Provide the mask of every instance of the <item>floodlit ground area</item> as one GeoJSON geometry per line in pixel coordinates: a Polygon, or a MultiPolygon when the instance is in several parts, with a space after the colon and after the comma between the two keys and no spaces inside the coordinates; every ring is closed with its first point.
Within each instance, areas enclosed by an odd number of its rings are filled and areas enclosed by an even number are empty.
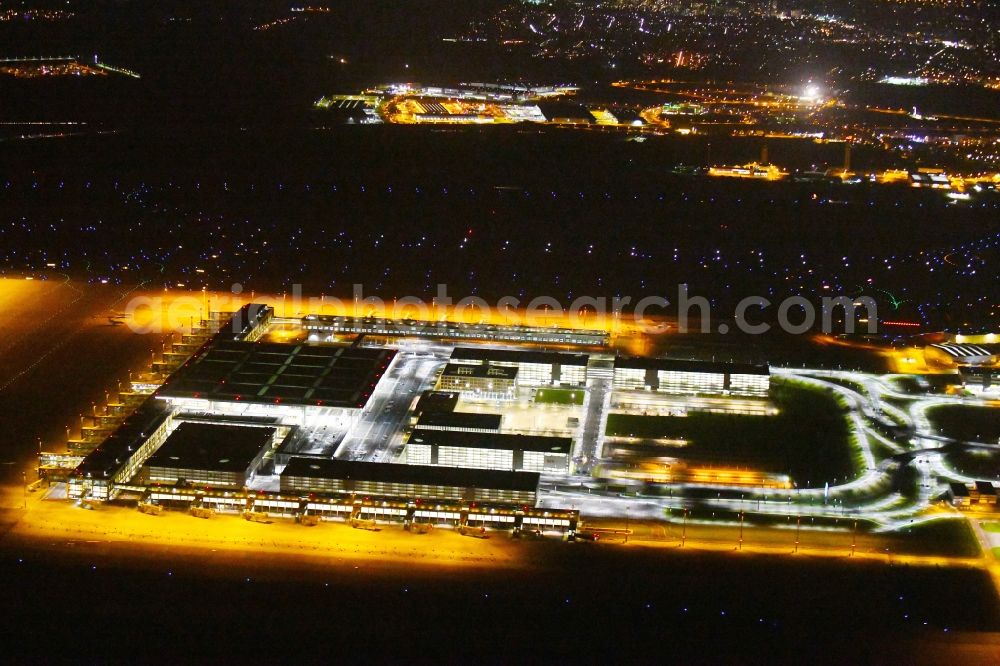
{"type": "Polygon", "coordinates": [[[995,558],[1000,561],[1000,521],[996,522],[991,522],[981,521],[980,525],[988,540],[988,543],[995,558]]]}
{"type": "Polygon", "coordinates": [[[104,402],[106,391],[113,390],[118,382],[128,380],[129,369],[139,371],[149,364],[151,352],[160,350],[162,338],[156,334],[136,335],[123,325],[112,324],[110,319],[133,293],[112,285],[85,285],[55,277],[49,280],[0,279],[0,310],[5,314],[0,320],[0,404],[2,408],[3,435],[0,439],[0,482],[20,482],[21,472],[33,470],[40,437],[45,450],[64,450],[67,428],[78,433],[81,413],[90,411],[92,402],[104,402]]]}
{"type": "Polygon", "coordinates": [[[10,620],[25,620],[22,638],[8,650],[60,638],[46,650],[65,655],[90,646],[114,653],[138,642],[148,650],[167,649],[178,634],[175,625],[211,645],[222,630],[232,641],[224,655],[280,653],[285,657],[322,646],[348,652],[432,655],[462,645],[462,634],[477,625],[505,635],[497,650],[510,656],[555,654],[589,640],[570,628],[610,610],[608,629],[646,651],[663,641],[704,634],[716,647],[729,636],[740,655],[773,660],[780,653],[792,660],[796,640],[823,641],[810,628],[820,625],[846,632],[878,631],[862,647],[831,643],[830,653],[847,660],[876,655],[875,646],[892,645],[897,660],[919,640],[922,652],[984,658],[1000,643],[989,635],[962,633],[994,629],[999,608],[980,562],[955,549],[952,533],[914,541],[900,535],[854,534],[842,524],[837,530],[795,530],[679,521],[593,521],[589,528],[602,535],[600,542],[568,544],[552,540],[513,541],[500,532],[483,539],[463,537],[448,528],[413,535],[392,524],[373,532],[327,522],[311,528],[281,519],[262,525],[222,514],[205,521],[173,510],[154,517],[123,507],[102,507],[89,511],[32,496],[19,521],[4,537],[0,551],[0,568],[8,582],[0,607],[10,620]],[[260,641],[262,628],[278,626],[294,623],[294,636],[285,641],[260,641]],[[387,632],[408,638],[404,646],[383,642],[387,632]]]}
{"type": "Polygon", "coordinates": [[[482,659],[481,648],[467,645],[470,632],[484,632],[492,654],[514,662],[526,658],[556,658],[581,649],[594,658],[632,653],[646,655],[696,639],[700,646],[684,655],[693,662],[738,655],[742,660],[792,662],[806,645],[844,664],[881,657],[911,663],[917,655],[964,656],[972,663],[987,663],[1000,641],[993,635],[966,633],[993,629],[996,605],[981,570],[895,565],[857,559],[773,558],[752,553],[523,542],[515,545],[532,567],[425,567],[368,557],[339,563],[332,557],[284,556],[258,546],[246,550],[155,548],[138,549],[92,540],[56,539],[43,550],[13,542],[0,552],[0,572],[6,582],[0,610],[19,638],[4,646],[9,654],[44,652],[54,658],[96,653],[133,658],[138,645],[147,655],[176,654],[178,637],[225,662],[238,658],[287,660],[318,651],[393,661],[461,656],[461,661],[482,659]],[[601,631],[586,630],[598,617],[601,631]],[[847,633],[869,639],[845,641],[847,633]],[[818,625],[835,633],[815,632],[818,625]]]}
{"type": "Polygon", "coordinates": [[[269,523],[248,522],[238,516],[221,514],[209,519],[195,518],[182,511],[165,511],[159,515],[146,515],[131,507],[104,505],[88,510],[64,502],[45,500],[38,495],[29,497],[28,509],[8,534],[9,539],[45,544],[47,548],[62,551],[83,548],[95,548],[105,552],[121,554],[166,548],[218,560],[252,551],[263,557],[279,557],[283,566],[327,564],[336,565],[364,563],[366,567],[413,566],[417,564],[452,567],[473,566],[518,566],[519,552],[508,538],[481,539],[461,536],[449,529],[434,529],[426,534],[410,534],[398,524],[378,526],[376,530],[354,529],[342,523],[325,523],[312,527],[301,526],[290,519],[273,518],[269,523]]]}
{"type": "Polygon", "coordinates": [[[502,402],[479,400],[472,398],[461,398],[455,411],[483,413],[503,413],[502,429],[504,432],[553,436],[570,436],[578,427],[569,421],[574,418],[579,419],[584,415],[582,407],[574,404],[542,403],[525,398],[515,401],[502,402]]]}
{"type": "MultiPolygon", "coordinates": [[[[153,516],[128,506],[95,503],[92,510],[45,497],[45,492],[28,493],[24,510],[6,509],[8,524],[4,540],[9,548],[18,544],[60,553],[92,552],[96,555],[146,557],[166,550],[181,558],[191,557],[221,563],[232,557],[239,561],[257,558],[270,561],[277,569],[324,566],[362,566],[368,569],[391,569],[399,567],[492,568],[533,569],[545,565],[531,556],[537,540],[513,541],[508,531],[490,531],[487,538],[464,537],[448,526],[437,525],[424,535],[405,531],[399,523],[378,522],[374,529],[356,529],[336,520],[306,527],[289,518],[272,518],[267,523],[250,522],[237,515],[221,513],[207,519],[193,517],[183,510],[167,510],[153,516]]],[[[821,520],[806,517],[798,530],[792,516],[741,521],[738,513],[719,515],[706,509],[684,512],[674,511],[659,520],[592,519],[584,522],[584,530],[595,533],[611,547],[615,544],[671,550],[679,548],[705,552],[744,552],[778,556],[797,555],[822,559],[850,557],[875,562],[982,567],[977,542],[965,522],[950,516],[892,534],[876,534],[857,529],[851,519],[821,520]]],[[[540,540],[555,545],[563,539],[553,533],[540,540]]],[[[594,544],[560,544],[558,548],[581,549],[594,544]]]]}

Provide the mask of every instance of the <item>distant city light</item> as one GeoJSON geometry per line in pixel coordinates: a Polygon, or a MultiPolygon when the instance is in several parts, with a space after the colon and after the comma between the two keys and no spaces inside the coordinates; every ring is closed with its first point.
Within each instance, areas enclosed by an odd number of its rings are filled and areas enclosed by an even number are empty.
{"type": "Polygon", "coordinates": [[[929,84],[929,79],[922,77],[913,77],[887,76],[882,78],[879,82],[890,85],[905,86],[924,86],[929,84]]]}
{"type": "Polygon", "coordinates": [[[818,101],[821,97],[821,92],[819,86],[812,84],[808,84],[805,88],[801,97],[803,99],[813,101],[818,101]]]}

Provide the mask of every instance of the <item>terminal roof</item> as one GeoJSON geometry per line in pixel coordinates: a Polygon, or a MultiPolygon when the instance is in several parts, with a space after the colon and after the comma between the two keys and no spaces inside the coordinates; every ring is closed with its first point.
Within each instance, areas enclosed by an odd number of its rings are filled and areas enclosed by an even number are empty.
{"type": "Polygon", "coordinates": [[[725,374],[736,374],[769,375],[769,366],[765,364],[745,364],[661,358],[633,357],[616,357],[615,362],[615,368],[646,369],[682,372],[695,372],[725,374]]]}
{"type": "Polygon", "coordinates": [[[187,363],[173,375],[158,393],[161,397],[192,398],[220,401],[362,408],[395,355],[395,351],[347,346],[267,343],[218,340],[207,350],[187,363]]]}
{"type": "Polygon", "coordinates": [[[456,347],[451,354],[451,360],[467,360],[501,362],[551,364],[586,366],[589,357],[585,354],[575,354],[543,351],[504,349],[495,349],[483,347],[456,347]]]}
{"type": "Polygon", "coordinates": [[[414,411],[417,415],[429,412],[449,412],[454,410],[457,405],[460,395],[458,392],[443,391],[425,391],[418,401],[414,411]]]}
{"type": "Polygon", "coordinates": [[[471,412],[425,412],[419,416],[416,427],[427,426],[441,428],[452,428],[456,429],[467,428],[490,430],[499,430],[502,420],[502,414],[495,414],[471,412]]]}
{"type": "Polygon", "coordinates": [[[319,479],[336,479],[387,483],[526,491],[535,492],[541,476],[537,473],[398,464],[390,463],[377,463],[331,459],[320,460],[293,457],[282,473],[282,477],[301,477],[319,479]]]}
{"type": "Polygon", "coordinates": [[[477,365],[448,363],[443,372],[443,376],[456,377],[464,377],[488,379],[500,379],[511,380],[516,379],[519,370],[515,367],[488,365],[477,365]]]}
{"type": "Polygon", "coordinates": [[[222,425],[186,422],[178,426],[159,449],[145,463],[149,467],[191,469],[216,471],[241,472],[249,468],[261,450],[273,442],[276,429],[265,427],[222,425]]]}
{"type": "Polygon", "coordinates": [[[572,437],[555,437],[506,433],[482,433],[459,431],[447,431],[422,428],[418,426],[411,433],[408,443],[436,446],[514,450],[547,453],[568,454],[572,448],[572,437]]]}
{"type": "Polygon", "coordinates": [[[152,434],[169,418],[170,409],[165,403],[150,397],[134,412],[123,421],[119,427],[94,450],[87,455],[77,468],[76,473],[87,478],[111,480],[146,440],[152,434]]]}

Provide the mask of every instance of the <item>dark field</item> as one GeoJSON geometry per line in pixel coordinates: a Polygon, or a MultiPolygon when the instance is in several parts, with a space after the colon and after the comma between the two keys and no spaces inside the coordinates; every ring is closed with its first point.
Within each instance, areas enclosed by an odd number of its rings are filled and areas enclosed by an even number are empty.
{"type": "Polygon", "coordinates": [[[799,385],[775,380],[772,385],[772,399],[781,412],[775,416],[727,415],[692,411],[687,417],[667,417],[615,414],[608,417],[608,434],[627,437],[687,439],[688,446],[670,449],[668,455],[692,462],[748,467],[770,472],[788,474],[804,487],[813,487],[824,482],[851,477],[854,470],[844,410],[832,395],[799,385]]]}
{"type": "MultiPolygon", "coordinates": [[[[32,143],[21,151],[0,153],[0,223],[9,242],[0,249],[0,272],[41,271],[49,261],[80,279],[142,280],[227,290],[237,282],[250,289],[278,291],[300,283],[305,292],[350,297],[352,285],[363,284],[367,295],[432,297],[438,284],[447,284],[453,297],[552,296],[568,305],[574,298],[661,295],[676,304],[679,283],[711,301],[713,317],[731,319],[734,305],[745,296],[762,296],[777,304],[785,296],[870,295],[895,318],[917,318],[916,305],[929,325],[947,326],[993,315],[973,302],[991,288],[989,267],[1000,263],[995,199],[965,209],[948,205],[940,193],[903,188],[787,183],[733,182],[673,175],[669,166],[687,158],[700,159],[697,149],[669,137],[628,144],[622,136],[569,130],[474,129],[451,132],[402,127],[345,127],[329,132],[296,131],[249,133],[184,128],[32,143]],[[960,243],[980,269],[973,272],[942,260],[960,243]],[[891,311],[886,293],[903,300],[899,310],[891,311]],[[573,164],[600,164],[597,170],[579,173],[573,164]]],[[[760,148],[750,139],[730,141],[733,152],[747,158],[760,148]]],[[[809,161],[811,147],[772,145],[771,154],[804,150],[809,161]]],[[[754,314],[754,321],[774,321],[776,306],[754,314]]]]}
{"type": "Polygon", "coordinates": [[[995,408],[960,405],[946,405],[932,409],[927,415],[940,434],[958,440],[994,444],[1000,440],[1000,416],[995,408]]]}
{"type": "Polygon", "coordinates": [[[290,574],[237,562],[223,572],[171,561],[168,553],[127,570],[102,561],[95,569],[85,556],[55,564],[35,554],[4,552],[0,572],[6,582],[2,604],[6,634],[18,638],[4,647],[8,653],[54,658],[83,654],[160,661],[190,653],[222,660],[292,658],[301,655],[367,656],[376,660],[425,660],[448,654],[461,660],[535,661],[541,659],[580,659],[586,662],[627,658],[656,663],[671,655],[697,661],[794,663],[807,655],[822,663],[954,654],[955,649],[990,651],[988,635],[955,637],[957,632],[997,630],[997,602],[986,575],[968,570],[803,561],[646,551],[602,546],[537,544],[537,570],[520,572],[364,571],[337,569],[290,574]]]}
{"type": "Polygon", "coordinates": [[[982,478],[990,478],[1000,482],[1000,452],[995,450],[973,449],[961,449],[957,447],[945,447],[946,457],[950,465],[964,474],[982,478]]]}

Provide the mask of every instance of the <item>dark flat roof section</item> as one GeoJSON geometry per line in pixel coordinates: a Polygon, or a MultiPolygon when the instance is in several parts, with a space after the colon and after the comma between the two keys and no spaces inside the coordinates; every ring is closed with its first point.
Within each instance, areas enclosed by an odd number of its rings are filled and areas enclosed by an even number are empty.
{"type": "Polygon", "coordinates": [[[276,432],[274,428],[248,426],[218,425],[186,422],[178,426],[159,449],[146,462],[147,466],[166,468],[178,468],[233,472],[241,472],[246,470],[264,447],[271,443],[276,432]]]}
{"type": "Polygon", "coordinates": [[[134,412],[123,421],[119,427],[96,448],[85,457],[76,470],[76,475],[98,479],[111,479],[126,463],[152,433],[160,427],[169,416],[170,412],[169,406],[161,401],[150,397],[134,412]]]}
{"type": "Polygon", "coordinates": [[[433,412],[449,412],[453,411],[457,405],[460,395],[458,392],[442,391],[425,391],[420,397],[414,410],[415,414],[421,414],[433,412]]]}
{"type": "Polygon", "coordinates": [[[428,426],[442,428],[474,428],[488,430],[499,430],[502,420],[502,415],[470,412],[425,412],[418,417],[417,427],[428,426]]]}
{"type": "Polygon", "coordinates": [[[409,442],[426,445],[474,448],[482,448],[568,454],[572,448],[572,437],[553,437],[504,433],[482,433],[423,429],[418,426],[410,435],[409,442]]]}
{"type": "Polygon", "coordinates": [[[255,343],[219,339],[211,348],[179,369],[157,393],[163,397],[184,397],[210,400],[362,408],[395,355],[395,351],[344,346],[326,346],[298,344],[255,343]]]}
{"type": "Polygon", "coordinates": [[[586,366],[588,362],[588,356],[584,354],[573,354],[553,352],[503,349],[494,349],[478,347],[456,347],[451,354],[451,360],[465,360],[524,363],[554,364],[580,366],[586,366]]]}
{"type": "Polygon", "coordinates": [[[456,377],[465,377],[491,379],[491,378],[512,380],[516,378],[518,373],[518,368],[514,367],[489,365],[477,365],[448,363],[443,372],[443,376],[456,377]]]}
{"type": "Polygon", "coordinates": [[[770,375],[769,366],[765,364],[744,364],[675,359],[635,357],[616,357],[615,362],[615,368],[645,369],[685,372],[701,372],[706,373],[731,374],[770,375]]]}
{"type": "MultiPolygon", "coordinates": [[[[108,438],[86,456],[76,470],[76,475],[98,479],[111,479],[131,457],[145,441],[169,417],[170,407],[150,395],[140,407],[125,419],[108,438]]],[[[218,332],[196,352],[193,358],[187,362],[183,368],[210,352],[219,341],[228,337],[235,339],[242,338],[274,311],[267,306],[260,304],[247,304],[231,315],[222,319],[218,332]]]]}
{"type": "Polygon", "coordinates": [[[519,472],[381,463],[340,460],[319,460],[293,457],[282,473],[283,477],[299,477],[321,479],[335,479],[389,483],[443,486],[469,488],[469,487],[532,492],[537,491],[540,475],[532,472],[519,472]]]}

